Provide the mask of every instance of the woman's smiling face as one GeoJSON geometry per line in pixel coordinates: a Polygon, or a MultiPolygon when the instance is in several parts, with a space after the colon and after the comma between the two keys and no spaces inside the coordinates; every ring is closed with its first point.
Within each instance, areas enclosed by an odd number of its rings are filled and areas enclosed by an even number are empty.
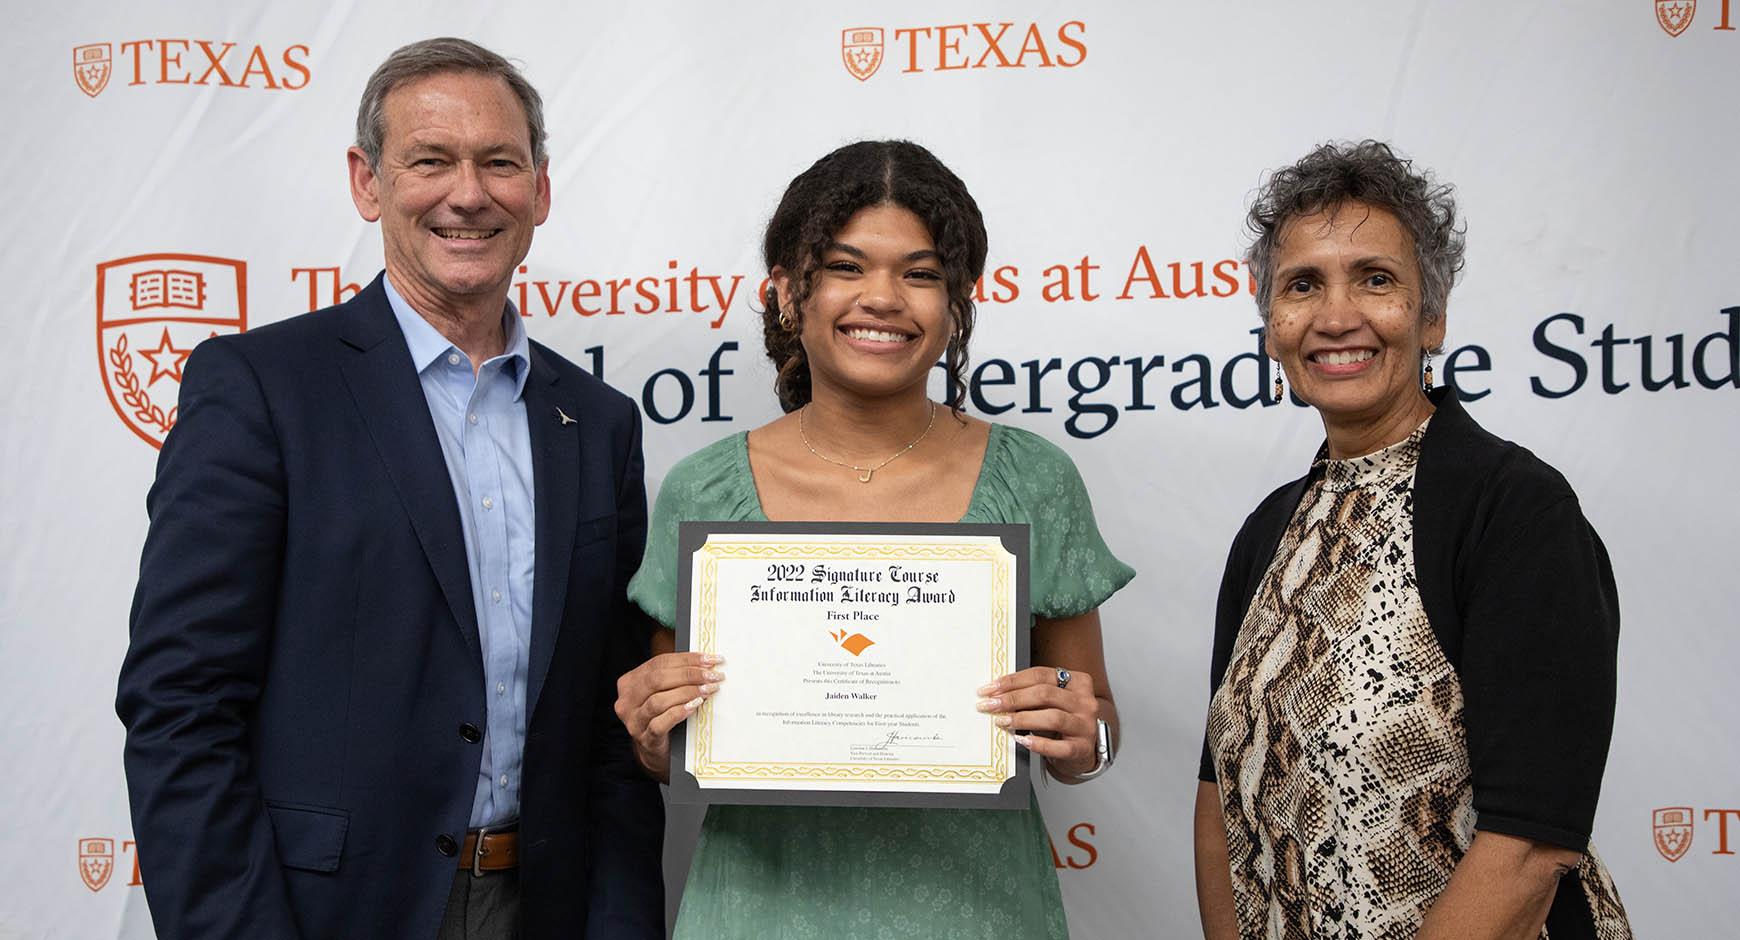
{"type": "MultiPolygon", "coordinates": [[[[803,302],[800,331],[814,389],[861,398],[885,398],[925,384],[930,371],[946,349],[952,325],[946,276],[927,225],[912,211],[884,203],[859,210],[834,234],[803,302]]],[[[789,298],[789,271],[773,271],[778,295],[789,298]]]]}
{"type": "Polygon", "coordinates": [[[1289,220],[1278,239],[1266,342],[1267,352],[1281,364],[1298,397],[1317,408],[1328,427],[1351,429],[1399,424],[1423,407],[1419,366],[1423,349],[1436,349],[1444,339],[1444,317],[1425,324],[1421,314],[1421,278],[1410,235],[1391,212],[1359,202],[1347,202],[1331,210],[1289,220]]]}

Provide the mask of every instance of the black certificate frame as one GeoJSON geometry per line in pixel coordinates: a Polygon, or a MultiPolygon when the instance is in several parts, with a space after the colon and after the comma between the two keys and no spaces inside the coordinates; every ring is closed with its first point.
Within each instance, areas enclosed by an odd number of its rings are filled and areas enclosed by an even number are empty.
{"type": "MultiPolygon", "coordinates": [[[[1031,654],[1030,528],[1027,524],[695,521],[679,524],[676,621],[677,651],[692,650],[693,613],[691,606],[694,555],[715,535],[852,535],[895,537],[995,536],[1016,563],[1015,670],[1029,667],[1031,654]]],[[[671,732],[669,797],[673,802],[689,804],[841,806],[1026,810],[1031,802],[1031,755],[1027,749],[1016,745],[1013,773],[996,793],[965,793],[936,790],[889,791],[833,789],[824,790],[703,787],[686,765],[686,740],[690,723],[680,723],[671,732]]]]}

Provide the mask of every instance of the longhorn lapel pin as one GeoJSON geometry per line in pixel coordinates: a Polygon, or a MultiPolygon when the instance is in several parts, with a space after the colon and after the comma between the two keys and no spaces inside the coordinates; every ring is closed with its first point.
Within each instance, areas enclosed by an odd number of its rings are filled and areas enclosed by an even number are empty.
{"type": "Polygon", "coordinates": [[[562,426],[577,423],[576,419],[569,416],[558,406],[555,411],[560,421],[562,426]]]}

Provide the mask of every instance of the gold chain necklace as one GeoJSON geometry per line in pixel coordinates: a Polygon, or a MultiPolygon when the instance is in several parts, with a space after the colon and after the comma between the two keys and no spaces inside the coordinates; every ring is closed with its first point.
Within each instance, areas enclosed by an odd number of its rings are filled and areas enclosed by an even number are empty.
{"type": "Polygon", "coordinates": [[[860,483],[867,484],[872,481],[873,474],[913,449],[926,437],[934,425],[936,410],[935,402],[931,402],[929,418],[925,430],[903,448],[874,467],[863,467],[838,460],[827,456],[817,451],[809,441],[804,430],[804,417],[809,404],[800,410],[799,421],[800,438],[808,450],[816,457],[829,463],[856,471],[860,483]]]}

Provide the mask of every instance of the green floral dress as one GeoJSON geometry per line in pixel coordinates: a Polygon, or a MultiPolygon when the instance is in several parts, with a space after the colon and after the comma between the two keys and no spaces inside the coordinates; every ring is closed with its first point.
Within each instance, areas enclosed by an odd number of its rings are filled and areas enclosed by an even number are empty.
{"type": "MultiPolygon", "coordinates": [[[[684,892],[675,935],[680,940],[888,938],[1067,938],[1067,927],[1048,839],[1036,802],[1026,811],[753,806],[713,805],[706,815],[684,892]]],[[[1032,613],[1054,620],[1094,610],[1134,576],[1134,571],[1111,554],[1097,528],[1088,496],[1075,466],[1064,452],[1036,434],[995,424],[964,522],[1030,524],[1032,613]]],[[[747,434],[736,434],[688,456],[665,479],[653,511],[644,561],[629,587],[630,598],[667,628],[675,623],[677,526],[683,521],[764,521],[749,464],[747,434]]]]}

